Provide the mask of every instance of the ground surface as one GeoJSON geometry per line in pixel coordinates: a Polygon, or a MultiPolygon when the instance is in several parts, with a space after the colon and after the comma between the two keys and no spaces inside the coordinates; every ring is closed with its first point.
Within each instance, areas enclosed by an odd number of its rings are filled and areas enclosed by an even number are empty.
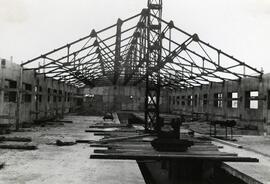
{"type": "MultiPolygon", "coordinates": [[[[259,159],[259,163],[234,163],[228,162],[224,163],[226,167],[227,166],[230,167],[232,171],[231,173],[238,177],[243,178],[247,183],[252,184],[262,183],[265,184],[270,184],[270,157],[262,155],[262,154],[247,150],[244,148],[237,148],[226,145],[216,142],[215,143],[216,145],[225,147],[224,148],[220,150],[222,151],[236,153],[240,156],[245,156],[257,158],[259,159]]],[[[270,153],[270,150],[267,151],[270,153]]]]}
{"type": "MultiPolygon", "coordinates": [[[[259,159],[259,163],[235,163],[227,162],[223,164],[223,167],[232,174],[242,179],[249,184],[270,184],[270,136],[249,135],[255,133],[251,131],[247,131],[241,132],[236,130],[237,135],[232,138],[237,140],[232,142],[228,141],[224,141],[218,142],[214,141],[212,142],[218,146],[223,146],[223,149],[220,149],[220,151],[228,152],[232,153],[236,153],[240,156],[247,157],[253,157],[259,159]],[[237,148],[237,145],[243,147],[241,148],[237,148]],[[223,142],[227,142],[229,144],[224,144],[223,142]],[[245,136],[245,133],[250,134],[245,136]]],[[[197,129],[199,133],[204,133],[209,136],[209,126],[205,123],[193,122],[191,123],[187,123],[189,127],[196,131],[197,129]]],[[[222,130],[219,131],[222,132],[222,130]]]]}
{"type": "Polygon", "coordinates": [[[37,127],[28,132],[13,133],[12,136],[27,136],[32,137],[34,143],[38,144],[38,150],[30,151],[6,150],[0,150],[0,161],[5,163],[5,167],[0,172],[0,184],[82,184],[86,183],[115,184],[125,184],[130,183],[139,184],[144,183],[143,178],[136,162],[134,161],[95,160],[89,159],[90,155],[93,151],[93,148],[89,147],[89,144],[77,144],[72,146],[60,147],[52,144],[58,139],[63,139],[73,141],[77,139],[94,140],[100,137],[94,137],[92,133],[85,133],[84,130],[90,125],[104,121],[99,117],[75,116],[67,116],[65,120],[72,120],[73,124],[67,124],[55,126],[43,127],[37,127]]]}

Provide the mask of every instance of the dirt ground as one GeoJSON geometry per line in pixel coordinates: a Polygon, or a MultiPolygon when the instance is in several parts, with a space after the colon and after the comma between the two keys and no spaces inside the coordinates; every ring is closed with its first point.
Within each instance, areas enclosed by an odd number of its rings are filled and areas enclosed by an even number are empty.
{"type": "Polygon", "coordinates": [[[135,161],[123,161],[101,160],[95,160],[89,159],[90,155],[93,151],[93,148],[89,147],[89,144],[78,144],[71,146],[59,147],[53,144],[58,139],[62,139],[70,141],[75,141],[76,139],[93,140],[99,139],[101,137],[96,137],[91,133],[85,133],[84,130],[90,125],[103,121],[101,117],[77,116],[67,116],[64,120],[72,120],[73,124],[67,124],[55,126],[36,127],[27,132],[19,132],[13,133],[9,136],[19,136],[30,137],[33,139],[33,143],[38,145],[38,149],[31,151],[5,150],[0,150],[0,162],[5,162],[4,168],[0,170],[0,184],[68,184],[99,183],[103,184],[136,183],[145,183],[137,164],[135,161]]]}

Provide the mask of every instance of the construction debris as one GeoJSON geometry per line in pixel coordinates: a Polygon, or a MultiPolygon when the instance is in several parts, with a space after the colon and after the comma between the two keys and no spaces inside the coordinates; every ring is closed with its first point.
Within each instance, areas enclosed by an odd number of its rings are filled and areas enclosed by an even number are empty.
{"type": "Polygon", "coordinates": [[[76,142],[69,141],[57,140],[56,141],[56,145],[59,146],[72,146],[76,144],[76,142]]]}

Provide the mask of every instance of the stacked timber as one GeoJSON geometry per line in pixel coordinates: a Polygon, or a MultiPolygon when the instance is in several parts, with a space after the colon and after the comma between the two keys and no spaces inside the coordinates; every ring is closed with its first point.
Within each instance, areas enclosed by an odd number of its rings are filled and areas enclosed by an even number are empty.
{"type": "MultiPolygon", "coordinates": [[[[216,162],[228,161],[233,162],[258,162],[258,159],[249,157],[239,157],[236,153],[231,153],[221,152],[217,146],[213,144],[210,140],[198,137],[192,137],[187,134],[181,136],[180,140],[184,138],[193,142],[193,145],[188,149],[184,151],[166,151],[159,151],[153,148],[151,144],[152,141],[157,138],[155,134],[148,134],[137,130],[133,128],[126,128],[117,128],[117,130],[113,130],[104,132],[102,133],[106,133],[105,137],[99,141],[95,142],[92,142],[91,147],[95,147],[94,153],[90,155],[90,158],[95,159],[124,159],[141,161],[148,160],[208,160],[216,162]]],[[[100,131],[96,132],[92,131],[92,132],[97,133],[101,133],[100,131]]]]}
{"type": "Polygon", "coordinates": [[[32,143],[32,139],[29,137],[21,137],[1,136],[0,139],[0,149],[11,149],[28,150],[36,150],[38,146],[32,143]]]}

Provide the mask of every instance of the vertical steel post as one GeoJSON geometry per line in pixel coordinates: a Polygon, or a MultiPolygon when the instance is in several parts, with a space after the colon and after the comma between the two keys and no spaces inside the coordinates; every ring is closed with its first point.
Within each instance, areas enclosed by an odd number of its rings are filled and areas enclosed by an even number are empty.
{"type": "Polygon", "coordinates": [[[162,7],[162,0],[148,0],[148,11],[149,11],[147,19],[147,43],[146,66],[146,81],[145,104],[145,131],[152,130],[159,132],[161,128],[159,113],[160,109],[159,107],[160,103],[160,88],[161,84],[160,77],[160,64],[162,52],[162,44],[161,29],[162,7]],[[158,19],[152,15],[159,17],[161,19],[158,19]]]}
{"type": "Polygon", "coordinates": [[[114,70],[114,78],[113,82],[115,86],[117,83],[118,78],[120,74],[120,70],[121,54],[121,29],[123,22],[121,19],[118,19],[117,24],[116,38],[115,53],[114,70]]]}

